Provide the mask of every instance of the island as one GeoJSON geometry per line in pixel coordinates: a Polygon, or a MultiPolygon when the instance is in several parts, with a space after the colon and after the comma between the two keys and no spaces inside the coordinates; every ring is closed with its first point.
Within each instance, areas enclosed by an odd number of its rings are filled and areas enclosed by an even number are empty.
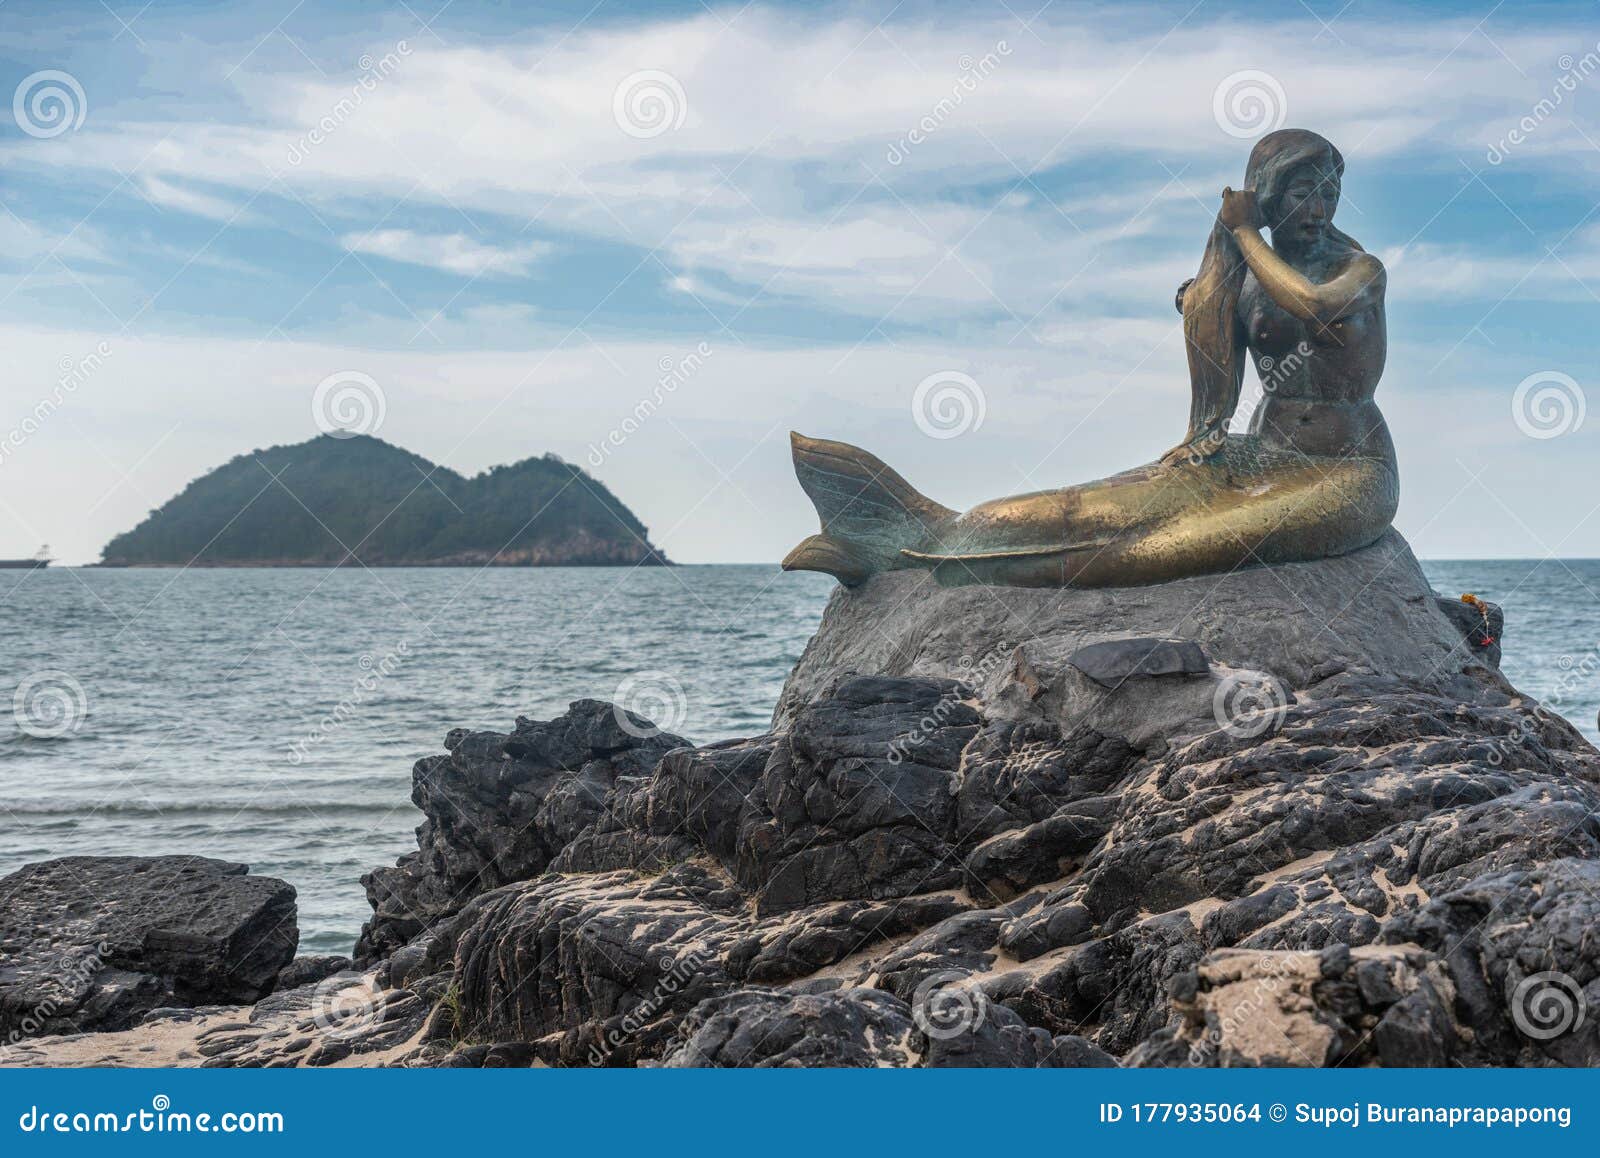
{"type": "Polygon", "coordinates": [[[194,481],[131,530],[112,539],[102,551],[103,566],[331,566],[353,560],[367,566],[607,566],[664,565],[670,561],[649,539],[645,525],[597,479],[553,454],[532,457],[467,477],[376,437],[323,435],[309,441],[242,454],[194,481]]]}

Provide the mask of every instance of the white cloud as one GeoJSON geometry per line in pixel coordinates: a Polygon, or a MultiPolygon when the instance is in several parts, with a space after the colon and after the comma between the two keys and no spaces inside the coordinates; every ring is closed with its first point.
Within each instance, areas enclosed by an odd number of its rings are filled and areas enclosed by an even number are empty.
{"type": "Polygon", "coordinates": [[[1517,297],[1526,300],[1596,303],[1600,280],[1600,236],[1593,230],[1565,237],[1529,238],[1540,243],[1529,253],[1516,255],[1487,253],[1482,246],[1418,244],[1379,251],[1388,273],[1389,295],[1409,301],[1425,300],[1450,301],[1485,299],[1492,302],[1517,297]]]}
{"type": "Polygon", "coordinates": [[[461,233],[443,235],[419,233],[403,229],[385,229],[363,233],[348,233],[341,238],[341,244],[351,251],[378,256],[389,260],[434,268],[464,277],[474,278],[483,276],[524,277],[533,264],[551,250],[548,244],[540,242],[498,247],[475,241],[461,233]]]}
{"type": "Polygon", "coordinates": [[[54,230],[22,219],[10,213],[0,213],[0,255],[11,263],[25,263],[24,268],[41,265],[52,258],[60,258],[63,262],[86,261],[99,263],[107,260],[104,241],[96,230],[84,225],[65,230],[54,230]]]}
{"type": "Polygon", "coordinates": [[[229,200],[192,188],[185,188],[151,174],[144,174],[138,182],[144,197],[157,206],[171,208],[187,213],[224,222],[253,221],[253,217],[239,205],[229,200]]]}
{"type": "MultiPolygon", "coordinates": [[[[1153,8],[1097,14],[1095,24],[1047,13],[1027,31],[1002,13],[883,25],[752,8],[736,16],[637,21],[563,35],[536,32],[479,45],[420,41],[324,142],[290,164],[296,143],[350,92],[350,77],[243,71],[233,87],[245,107],[211,120],[94,123],[52,145],[51,162],[134,170],[197,212],[221,208],[212,194],[177,193],[184,178],[253,193],[283,187],[312,205],[408,202],[541,224],[543,228],[661,249],[692,280],[714,274],[748,288],[907,319],[942,317],[954,307],[996,304],[1025,320],[1051,301],[1092,242],[1108,252],[1145,237],[1181,245],[1243,163],[1241,142],[1217,126],[1212,98],[1221,80],[1246,68],[1272,74],[1284,90],[1288,123],[1316,126],[1345,148],[1353,193],[1411,154],[1479,160],[1506,118],[1548,89],[1549,62],[1587,40],[1577,32],[1496,28],[1493,44],[1465,22],[1338,19],[1330,33],[1311,19],[1274,24],[1163,20],[1153,8]],[[642,70],[666,71],[680,83],[688,105],[682,128],[640,140],[617,126],[612,97],[623,79],[642,70]],[[948,104],[966,65],[989,56],[995,65],[956,106],[948,104]],[[888,152],[931,115],[938,128],[891,165],[888,152]],[[1045,194],[1043,177],[1004,194],[1025,177],[1059,167],[1073,192],[1045,194]]],[[[388,229],[359,243],[363,250],[460,274],[522,275],[538,256],[537,246],[499,250],[467,233],[430,238],[388,229]]],[[[1569,126],[1543,126],[1540,146],[1552,147],[1569,126]]],[[[10,146],[0,155],[25,164],[41,154],[10,146]]]]}

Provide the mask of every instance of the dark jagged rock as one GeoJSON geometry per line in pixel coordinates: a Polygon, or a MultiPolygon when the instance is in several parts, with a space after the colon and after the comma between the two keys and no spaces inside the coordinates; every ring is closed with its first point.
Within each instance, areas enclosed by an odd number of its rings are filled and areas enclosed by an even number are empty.
{"type": "Polygon", "coordinates": [[[419,1037],[443,995],[442,977],[414,988],[382,987],[373,975],[344,971],[307,985],[272,995],[256,1004],[246,1021],[202,1025],[194,1043],[204,1068],[266,1067],[321,1067],[346,1063],[354,1059],[365,1064],[401,1063],[420,1052],[419,1037]]]}
{"type": "Polygon", "coordinates": [[[625,868],[654,872],[696,855],[703,849],[730,865],[736,858],[738,826],[746,801],[759,782],[774,747],[770,737],[732,742],[696,749],[684,747],[669,753],[650,776],[620,781],[605,810],[551,862],[550,869],[562,872],[601,872],[625,868]]]}
{"type": "Polygon", "coordinates": [[[1193,967],[1204,951],[1189,914],[1178,910],[1156,916],[1086,942],[1062,958],[1059,964],[1037,975],[1009,1003],[1031,1022],[1059,1032],[1084,1033],[1106,1050],[1119,1056],[1165,1025],[1171,1016],[1166,1000],[1167,983],[1175,974],[1193,967]]]}
{"type": "Polygon", "coordinates": [[[364,964],[387,955],[476,896],[508,883],[536,877],[603,813],[617,779],[646,776],[665,753],[689,743],[609,704],[585,699],[572,704],[567,714],[547,722],[519,718],[511,734],[453,730],[446,739],[447,755],[424,758],[414,767],[412,800],[426,817],[418,832],[419,851],[404,856],[393,868],[377,868],[361,879],[375,912],[359,939],[354,958],[364,964]]]}
{"type": "Polygon", "coordinates": [[[351,958],[334,955],[298,956],[280,971],[273,987],[275,991],[285,991],[316,983],[336,974],[350,970],[352,965],[351,958]]]}
{"type": "Polygon", "coordinates": [[[693,1011],[684,1027],[687,1039],[667,1055],[662,1064],[669,1067],[873,1067],[883,1065],[909,1066],[918,1060],[913,1048],[915,1029],[910,1009],[902,1001],[882,991],[857,988],[822,994],[791,994],[746,990],[706,1002],[693,1011]]]}
{"type": "Polygon", "coordinates": [[[449,935],[454,941],[455,1035],[464,1041],[538,1041],[543,1059],[555,1065],[622,1065],[660,1055],[678,1020],[701,1000],[728,989],[724,958],[741,926],[742,899],[723,876],[690,861],[655,878],[622,871],[590,877],[555,877],[523,885],[514,885],[479,898],[457,918],[449,935]]]}
{"type": "Polygon", "coordinates": [[[156,1007],[253,1002],[271,991],[298,944],[294,888],[279,880],[249,875],[246,865],[199,857],[71,857],[28,865],[0,880],[0,1036],[7,1045],[35,1035],[124,1029],[156,1007]]]}
{"type": "Polygon", "coordinates": [[[968,911],[945,919],[863,965],[857,975],[863,980],[874,977],[879,986],[909,1002],[914,1000],[919,989],[933,977],[964,977],[980,975],[996,963],[998,956],[995,946],[996,932],[1015,906],[968,911]]]}
{"type": "Polygon", "coordinates": [[[998,834],[977,847],[967,857],[964,865],[969,875],[995,896],[1007,900],[1032,886],[1069,876],[1087,853],[1101,841],[1123,803],[1120,796],[1091,797],[1068,806],[1045,819],[1022,828],[998,834]]]}
{"type": "Polygon", "coordinates": [[[954,788],[957,808],[956,829],[963,841],[978,840],[1044,820],[1080,800],[1108,792],[1139,760],[1139,754],[1123,739],[1107,736],[1083,725],[1063,736],[1061,728],[1052,722],[1035,720],[1000,720],[987,723],[965,748],[954,788]]]}
{"type": "Polygon", "coordinates": [[[773,752],[741,818],[735,867],[740,884],[757,893],[762,914],[783,912],[824,901],[902,896],[952,885],[962,877],[955,837],[952,786],[961,754],[982,720],[965,686],[955,681],[865,677],[845,681],[832,697],[807,709],[773,752]]]}
{"type": "Polygon", "coordinates": [[[1342,944],[1320,951],[1219,950],[1208,956],[1193,972],[1175,977],[1172,996],[1181,1021],[1154,1033],[1131,1054],[1128,1064],[1190,1067],[1380,1065],[1404,1067],[1442,1066],[1462,1057],[1465,1033],[1451,1010],[1455,984],[1442,960],[1413,946],[1350,948],[1342,944]]]}
{"type": "Polygon", "coordinates": [[[1086,1039],[1075,1035],[1053,1036],[1043,1029],[1030,1026],[1018,1015],[1004,1005],[986,1005],[970,1029],[962,1027],[960,1032],[923,1034],[925,1065],[931,1068],[1109,1068],[1117,1065],[1116,1059],[1086,1039]]]}
{"type": "Polygon", "coordinates": [[[1454,1056],[1472,1058],[1513,1058],[1524,1064],[1555,1064],[1590,1067],[1600,1064],[1600,960],[1591,944],[1600,920],[1600,862],[1592,851],[1586,859],[1555,859],[1531,869],[1505,869],[1486,873],[1397,918],[1384,929],[1385,942],[1414,942],[1447,961],[1455,987],[1455,1001],[1474,1031],[1471,1043],[1458,1046],[1454,1056]]]}
{"type": "Polygon", "coordinates": [[[939,894],[881,902],[849,901],[803,909],[790,920],[763,923],[728,949],[727,969],[733,980],[760,983],[780,983],[810,975],[870,946],[934,925],[970,907],[954,895],[939,894]]]}

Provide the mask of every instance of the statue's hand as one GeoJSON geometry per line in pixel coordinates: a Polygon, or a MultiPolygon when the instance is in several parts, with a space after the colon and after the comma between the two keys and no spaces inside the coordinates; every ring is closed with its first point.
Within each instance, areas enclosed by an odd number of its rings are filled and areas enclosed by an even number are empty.
{"type": "Polygon", "coordinates": [[[1184,310],[1184,301],[1186,292],[1192,285],[1196,279],[1191,277],[1185,280],[1178,288],[1175,295],[1175,304],[1177,312],[1181,315],[1184,310]]]}
{"type": "Polygon", "coordinates": [[[1225,187],[1222,194],[1222,205],[1218,218],[1226,228],[1233,229],[1248,227],[1260,228],[1263,224],[1255,190],[1234,190],[1229,187],[1225,187]]]}

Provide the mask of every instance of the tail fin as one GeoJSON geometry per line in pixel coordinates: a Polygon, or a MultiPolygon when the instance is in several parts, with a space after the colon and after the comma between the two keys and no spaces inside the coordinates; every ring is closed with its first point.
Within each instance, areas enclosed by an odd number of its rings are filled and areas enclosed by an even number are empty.
{"type": "Polygon", "coordinates": [[[848,586],[857,585],[876,573],[905,565],[902,550],[923,547],[939,524],[957,513],[924,497],[877,457],[850,444],[810,438],[791,432],[792,451],[797,477],[821,517],[822,533],[808,537],[782,561],[784,570],[812,570],[831,574],[848,586]]]}

